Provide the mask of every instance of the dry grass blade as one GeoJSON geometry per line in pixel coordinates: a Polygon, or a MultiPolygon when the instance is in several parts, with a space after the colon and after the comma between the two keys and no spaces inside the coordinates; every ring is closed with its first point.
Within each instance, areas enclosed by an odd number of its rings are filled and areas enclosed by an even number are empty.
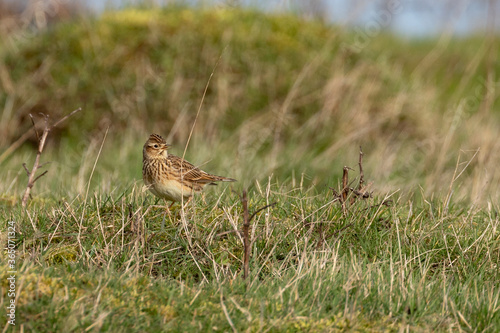
{"type": "MultiPolygon", "coordinates": [[[[199,104],[195,118],[191,127],[191,128],[187,141],[183,152],[182,159],[184,159],[193,133],[194,131],[195,126],[200,114],[201,109],[203,105],[210,83],[213,76],[217,68],[222,57],[222,52],[219,57],[209,77],[205,86],[203,94],[199,104]]],[[[184,213],[184,199],[182,196],[181,205],[181,211],[183,215],[184,213]]],[[[182,174],[182,165],[180,169],[180,170],[182,174]]],[[[183,222],[184,224],[184,220],[183,218],[183,222]]]]}
{"type": "Polygon", "coordinates": [[[224,299],[223,294],[221,289],[220,298],[221,307],[226,318],[233,332],[237,332],[236,328],[234,324],[229,315],[227,308],[224,303],[224,299]]]}
{"type": "Polygon", "coordinates": [[[18,139],[9,146],[0,156],[0,164],[18,148],[32,135],[30,130],[28,130],[18,139]]]}
{"type": "MultiPolygon", "coordinates": [[[[86,192],[84,200],[85,204],[88,202],[87,201],[88,195],[90,188],[90,184],[98,161],[100,156],[109,131],[109,127],[108,126],[105,133],[98,152],[92,169],[88,180],[86,192]]],[[[79,228],[77,238],[78,243],[80,247],[80,250],[83,251],[83,247],[81,243],[81,236],[84,218],[87,206],[87,205],[84,205],[81,216],[79,222],[79,228]]]]}
{"type": "Polygon", "coordinates": [[[270,204],[260,208],[255,211],[251,216],[249,215],[248,206],[247,191],[244,189],[241,199],[242,204],[243,208],[243,221],[244,219],[243,228],[244,254],[244,261],[243,259],[244,266],[244,280],[249,276],[249,264],[251,245],[250,237],[249,233],[250,229],[250,223],[253,218],[260,212],[265,209],[276,205],[276,202],[270,204]]]}

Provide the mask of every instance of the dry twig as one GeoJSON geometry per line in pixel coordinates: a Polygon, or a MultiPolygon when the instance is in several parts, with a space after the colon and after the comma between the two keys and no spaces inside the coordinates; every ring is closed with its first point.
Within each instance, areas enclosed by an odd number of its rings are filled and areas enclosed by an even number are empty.
{"type": "Polygon", "coordinates": [[[22,207],[25,208],[32,189],[36,181],[46,174],[49,171],[44,171],[41,175],[35,176],[38,169],[43,166],[40,162],[41,155],[45,146],[46,140],[48,135],[50,131],[71,116],[77,112],[81,110],[81,108],[78,108],[51,125],[49,123],[49,116],[44,114],[44,129],[40,137],[35,125],[32,115],[30,114],[33,123],[33,127],[37,136],[38,142],[38,148],[34,164],[30,172],[26,166],[26,162],[22,164],[27,173],[28,177],[28,183],[24,194],[22,200],[22,207]]]}
{"type": "Polygon", "coordinates": [[[358,189],[360,193],[361,192],[363,191],[364,179],[364,174],[362,165],[363,159],[363,154],[361,146],[360,145],[359,159],[358,166],[359,164],[359,169],[360,177],[358,189]]]}
{"type": "Polygon", "coordinates": [[[249,214],[248,212],[247,193],[244,189],[241,201],[243,206],[243,216],[244,220],[243,227],[244,252],[244,279],[247,279],[249,272],[250,244],[249,233],[250,223],[249,214]]]}
{"type": "Polygon", "coordinates": [[[342,183],[341,200],[342,209],[345,214],[347,208],[346,204],[349,191],[348,182],[348,173],[350,168],[346,166],[344,166],[343,171],[342,183]]]}
{"type": "Polygon", "coordinates": [[[275,205],[277,203],[275,202],[260,208],[254,212],[251,216],[249,215],[248,208],[247,191],[243,189],[243,193],[241,197],[241,200],[243,208],[243,217],[244,221],[243,226],[244,255],[244,261],[243,259],[244,267],[244,280],[249,276],[249,264],[251,247],[250,234],[250,223],[253,218],[260,212],[265,209],[275,205]]]}
{"type": "Polygon", "coordinates": [[[355,203],[358,198],[366,199],[371,197],[371,193],[369,193],[364,185],[365,182],[364,177],[364,173],[362,164],[363,160],[363,152],[360,146],[359,159],[359,163],[358,161],[360,176],[358,187],[358,189],[355,189],[349,186],[349,182],[348,171],[353,170],[345,165],[343,169],[342,186],[340,193],[335,190],[336,189],[331,188],[333,192],[334,196],[341,204],[343,213],[346,214],[347,212],[347,201],[350,193],[351,195],[350,200],[351,205],[355,203]]]}

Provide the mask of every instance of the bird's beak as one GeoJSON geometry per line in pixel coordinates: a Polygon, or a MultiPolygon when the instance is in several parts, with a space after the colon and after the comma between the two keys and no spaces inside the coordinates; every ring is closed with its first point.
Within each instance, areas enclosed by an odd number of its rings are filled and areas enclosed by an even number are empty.
{"type": "Polygon", "coordinates": [[[163,150],[165,150],[169,149],[172,145],[170,144],[164,144],[163,146],[163,150]]]}

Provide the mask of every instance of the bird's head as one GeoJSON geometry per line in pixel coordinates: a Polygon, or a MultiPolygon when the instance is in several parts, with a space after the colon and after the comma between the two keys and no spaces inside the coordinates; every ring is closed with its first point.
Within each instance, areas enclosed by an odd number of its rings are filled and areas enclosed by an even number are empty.
{"type": "Polygon", "coordinates": [[[151,134],[149,138],[146,142],[144,146],[143,151],[144,158],[153,158],[166,157],[168,156],[167,151],[172,145],[166,143],[165,139],[159,135],[155,134],[151,134]]]}

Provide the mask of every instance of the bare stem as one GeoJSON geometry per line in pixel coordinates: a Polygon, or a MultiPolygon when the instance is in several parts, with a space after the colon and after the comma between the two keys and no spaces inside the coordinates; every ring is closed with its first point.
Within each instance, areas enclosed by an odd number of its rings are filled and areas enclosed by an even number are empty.
{"type": "Polygon", "coordinates": [[[31,171],[27,170],[26,163],[23,163],[23,166],[26,171],[28,175],[28,181],[26,189],[22,199],[22,207],[25,208],[30,195],[31,190],[37,180],[38,180],[48,172],[46,171],[41,174],[37,176],[36,175],[37,170],[41,167],[40,160],[42,153],[44,149],[47,137],[49,133],[52,129],[71,116],[77,112],[81,110],[81,108],[78,108],[62,118],[58,121],[52,125],[49,124],[49,117],[46,115],[44,115],[44,121],[45,125],[41,138],[36,129],[35,123],[31,114],[30,114],[33,124],[34,129],[37,136],[38,142],[38,147],[34,164],[31,171]]]}
{"type": "Polygon", "coordinates": [[[363,154],[361,146],[360,145],[359,160],[359,167],[360,177],[358,190],[361,192],[363,190],[364,180],[364,174],[362,165],[363,159],[363,154]]]}
{"type": "Polygon", "coordinates": [[[81,107],[79,108],[74,110],[69,114],[65,116],[51,126],[51,129],[56,127],[61,123],[76,113],[80,111],[81,111],[81,107]]]}
{"type": "Polygon", "coordinates": [[[265,209],[273,206],[276,205],[276,202],[269,204],[263,207],[262,207],[256,211],[250,216],[249,221],[249,222],[260,212],[265,209]]]}
{"type": "MultiPolygon", "coordinates": [[[[28,182],[25,192],[22,199],[22,208],[26,207],[27,203],[31,190],[34,186],[35,182],[40,177],[36,177],[36,173],[39,167],[41,155],[43,151],[45,145],[46,139],[50,130],[46,122],[46,126],[39,141],[38,148],[34,164],[32,169],[29,173],[28,182]]],[[[39,176],[43,176],[45,174],[39,176]]]]}
{"type": "Polygon", "coordinates": [[[342,185],[341,200],[342,205],[342,209],[345,215],[347,208],[347,199],[349,191],[348,182],[348,173],[349,167],[345,166],[343,169],[342,185]]]}
{"type": "Polygon", "coordinates": [[[250,246],[249,231],[250,226],[250,222],[248,208],[247,193],[244,189],[241,201],[242,201],[244,217],[243,231],[244,249],[244,279],[247,279],[249,272],[250,246]]]}

